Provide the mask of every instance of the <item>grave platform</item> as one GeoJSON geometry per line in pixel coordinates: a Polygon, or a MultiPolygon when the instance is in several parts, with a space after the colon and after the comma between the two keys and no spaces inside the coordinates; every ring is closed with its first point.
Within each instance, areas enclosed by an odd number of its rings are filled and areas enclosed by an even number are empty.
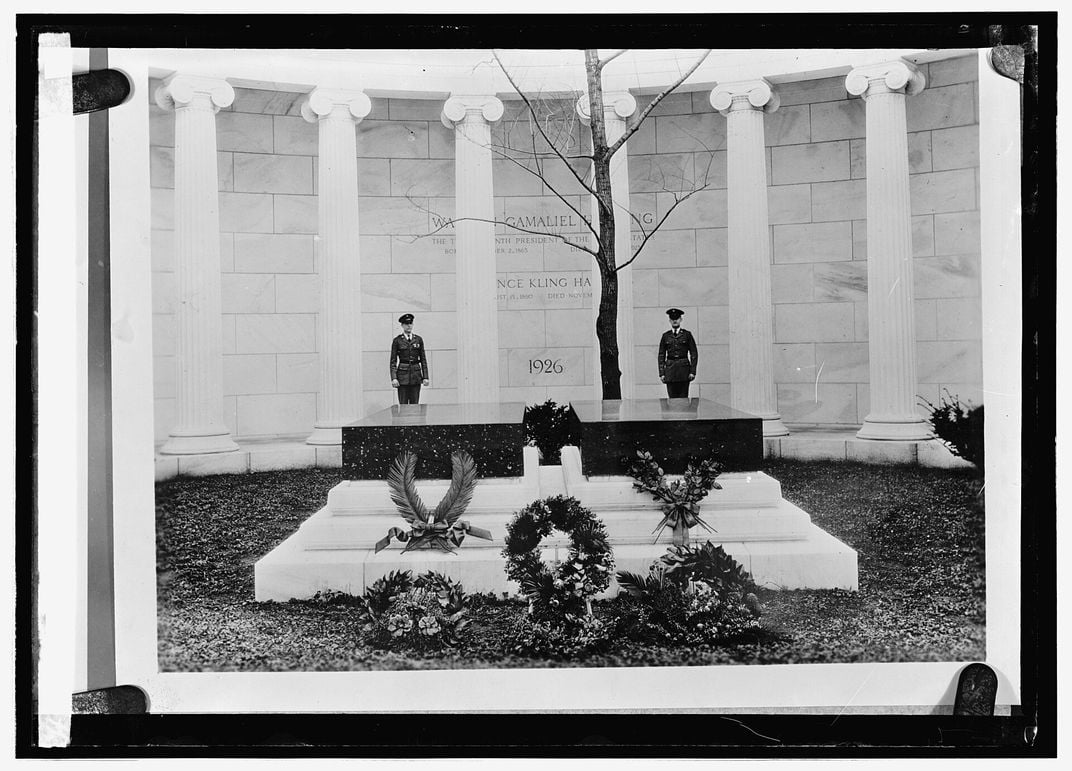
{"type": "Polygon", "coordinates": [[[413,452],[418,456],[417,477],[424,479],[449,479],[451,475],[451,454],[457,450],[465,450],[475,459],[479,479],[517,477],[524,474],[522,451],[525,442],[523,426],[525,403],[473,403],[469,404],[436,404],[394,405],[342,428],[342,465],[351,477],[358,480],[385,480],[395,458],[403,451],[413,452]]]}
{"type": "MultiPolygon", "coordinates": [[[[786,424],[792,433],[785,437],[765,437],[764,442],[764,458],[809,461],[848,461],[867,464],[917,466],[937,468],[973,468],[972,464],[955,456],[937,439],[907,442],[895,441],[861,440],[856,437],[857,427],[786,424]]],[[[307,432],[290,437],[238,438],[239,450],[234,452],[183,456],[157,454],[155,460],[156,481],[160,481],[179,476],[200,476],[239,473],[255,473],[307,468],[340,468],[342,464],[341,446],[313,446],[306,443],[307,432]]]]}
{"type": "Polygon", "coordinates": [[[638,450],[648,450],[668,474],[683,474],[689,461],[715,457],[726,470],[756,469],[762,464],[764,449],[761,418],[706,399],[695,398],[571,401],[572,409],[578,423],[583,473],[590,475],[622,475],[625,471],[623,458],[633,459],[638,450]]]}

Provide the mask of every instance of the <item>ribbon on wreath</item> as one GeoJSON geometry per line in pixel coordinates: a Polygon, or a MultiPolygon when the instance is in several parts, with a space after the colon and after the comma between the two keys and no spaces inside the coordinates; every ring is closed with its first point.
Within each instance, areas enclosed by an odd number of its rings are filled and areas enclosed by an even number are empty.
{"type": "Polygon", "coordinates": [[[666,512],[664,518],[652,532],[657,533],[667,526],[674,530],[681,528],[688,530],[697,525],[701,526],[710,532],[715,532],[698,514],[699,507],[695,504],[675,504],[663,510],[666,512]]]}
{"type": "Polygon", "coordinates": [[[415,522],[411,530],[407,532],[397,527],[390,528],[387,534],[375,544],[374,551],[377,553],[388,546],[393,538],[402,543],[406,543],[403,553],[412,549],[427,548],[434,548],[453,553],[450,543],[459,548],[467,535],[486,540],[492,540],[491,532],[483,528],[472,526],[468,521],[459,520],[450,525],[446,521],[428,522],[415,522]]]}

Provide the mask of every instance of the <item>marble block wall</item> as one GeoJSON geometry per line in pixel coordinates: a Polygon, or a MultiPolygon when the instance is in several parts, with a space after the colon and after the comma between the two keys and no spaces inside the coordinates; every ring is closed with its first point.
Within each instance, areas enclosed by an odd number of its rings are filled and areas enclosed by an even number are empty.
{"type": "MultiPolygon", "coordinates": [[[[867,325],[865,103],[846,94],[842,77],[778,85],[781,109],[765,116],[774,314],[775,374],[779,409],[785,422],[860,425],[869,411],[867,325]]],[[[661,395],[655,364],[658,336],[667,325],[664,309],[673,305],[687,311],[682,323],[698,335],[700,395],[726,402],[729,396],[725,119],[712,109],[705,92],[671,95],[656,109],[630,142],[632,210],[664,212],[678,193],[704,183],[708,187],[680,206],[637,261],[634,282],[635,323],[638,345],[640,396],[661,395]]],[[[935,403],[943,388],[981,404],[980,279],[977,64],[973,56],[923,66],[929,85],[921,94],[907,99],[919,395],[935,403]]]]}
{"type": "MultiPolygon", "coordinates": [[[[236,437],[307,435],[315,421],[318,368],[316,342],[317,127],[299,116],[300,94],[237,88],[235,102],[217,115],[224,365],[224,417],[236,437]]],[[[786,422],[858,424],[868,412],[864,102],[845,93],[842,77],[779,86],[783,107],[765,118],[771,223],[776,379],[779,407],[786,422]]],[[[454,241],[452,227],[438,227],[454,213],[454,135],[440,123],[441,101],[373,98],[371,114],[357,126],[363,325],[366,412],[394,403],[386,365],[399,314],[412,311],[429,351],[432,387],[422,390],[422,402],[445,403],[457,400],[454,241]]],[[[656,347],[671,304],[682,308],[701,348],[697,395],[728,403],[729,385],[725,122],[701,92],[671,94],[629,141],[631,209],[646,224],[663,215],[684,189],[707,185],[679,207],[633,265],[638,397],[665,395],[657,376],[656,347]]],[[[929,88],[908,101],[920,395],[934,401],[942,388],[981,402],[977,78],[974,56],[925,65],[929,88]]],[[[498,225],[496,232],[502,398],[530,403],[591,397],[592,360],[590,257],[555,237],[498,225]]],[[[174,420],[176,334],[173,226],[174,117],[150,102],[155,432],[163,441],[174,420]]],[[[567,169],[551,163],[543,181],[510,159],[494,161],[495,218],[529,229],[549,229],[579,243],[592,243],[579,214],[590,216],[591,205],[567,169]],[[550,193],[552,188],[568,196],[572,209],[550,193]]],[[[531,129],[510,101],[493,131],[494,144],[531,147],[531,129]]],[[[547,129],[582,149],[583,133],[565,102],[547,129]]]]}

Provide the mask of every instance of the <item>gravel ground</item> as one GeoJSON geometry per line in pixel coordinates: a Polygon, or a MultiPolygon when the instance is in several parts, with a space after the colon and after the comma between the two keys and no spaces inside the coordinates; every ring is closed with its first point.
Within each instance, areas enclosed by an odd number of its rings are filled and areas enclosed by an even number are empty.
{"type": "MultiPolygon", "coordinates": [[[[985,655],[983,516],[974,496],[978,483],[972,471],[771,460],[763,470],[781,481],[784,496],[810,513],[814,522],[859,551],[859,592],[833,590],[763,591],[763,632],[722,647],[684,648],[617,641],[607,652],[567,661],[523,658],[503,652],[502,633],[525,609],[521,601],[474,597],[459,651],[420,656],[379,651],[362,645],[359,625],[351,608],[314,602],[260,603],[253,601],[253,564],[325,503],[328,490],[344,478],[341,471],[316,469],[169,480],[157,484],[158,619],[160,668],[165,671],[274,671],[518,667],[676,665],[883,661],[980,661],[985,655]]],[[[594,603],[597,615],[610,615],[614,600],[594,603]]]]}

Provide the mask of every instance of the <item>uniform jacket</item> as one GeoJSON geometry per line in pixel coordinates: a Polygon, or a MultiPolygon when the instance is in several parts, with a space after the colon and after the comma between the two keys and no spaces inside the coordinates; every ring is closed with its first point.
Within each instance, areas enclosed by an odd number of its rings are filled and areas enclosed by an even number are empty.
{"type": "Polygon", "coordinates": [[[422,380],[429,379],[429,371],[425,351],[424,341],[419,335],[413,334],[409,342],[403,333],[393,338],[390,356],[390,374],[392,380],[397,380],[400,385],[414,385],[421,384],[422,380]]]}
{"type": "Polygon", "coordinates": [[[688,381],[690,374],[695,376],[697,367],[698,356],[696,343],[691,333],[683,328],[679,328],[677,336],[672,329],[664,332],[660,341],[658,355],[659,377],[665,377],[665,382],[677,382],[688,381]]]}

